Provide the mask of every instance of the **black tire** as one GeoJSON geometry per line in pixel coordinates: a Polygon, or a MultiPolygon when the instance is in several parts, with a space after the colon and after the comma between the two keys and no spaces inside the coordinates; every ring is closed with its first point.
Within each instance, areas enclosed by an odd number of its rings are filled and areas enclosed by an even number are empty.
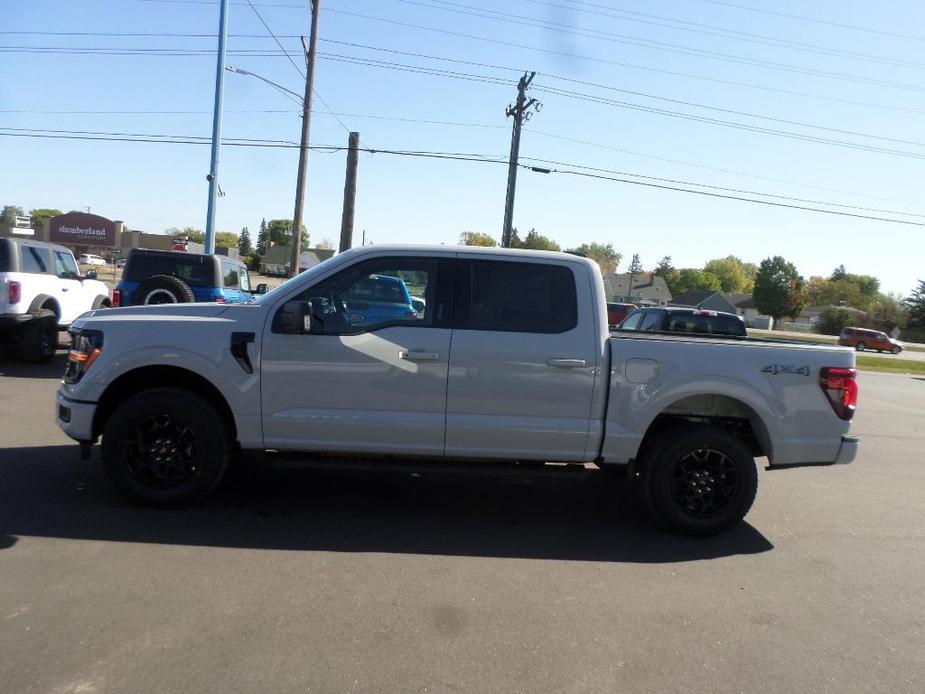
{"type": "Polygon", "coordinates": [[[31,363],[48,363],[53,359],[58,347],[58,331],[57,316],[53,311],[46,309],[40,309],[30,321],[21,330],[20,341],[20,351],[24,360],[31,363]]]}
{"type": "Polygon", "coordinates": [[[154,275],[141,283],[134,293],[132,303],[136,305],[144,305],[178,303],[190,303],[195,301],[193,293],[189,286],[182,280],[171,275],[154,275]]]}
{"type": "Polygon", "coordinates": [[[863,342],[859,342],[857,343],[856,344],[856,351],[864,351],[866,348],[866,344],[863,342]]]}
{"type": "Polygon", "coordinates": [[[897,355],[901,353],[902,349],[898,346],[894,346],[891,350],[891,354],[897,355]]]}
{"type": "Polygon", "coordinates": [[[128,498],[149,506],[168,507],[187,505],[200,500],[215,488],[227,471],[233,448],[228,423],[209,401],[184,389],[167,387],[143,391],[131,397],[117,407],[104,427],[101,450],[105,472],[114,486],[128,498]]]}
{"type": "Polygon", "coordinates": [[[741,522],[751,507],[757,494],[757,471],[753,455],[742,441],[717,426],[691,423],[674,426],[660,432],[660,443],[651,448],[643,463],[641,486],[647,508],[660,524],[671,531],[688,535],[705,536],[720,533],[741,522]]]}

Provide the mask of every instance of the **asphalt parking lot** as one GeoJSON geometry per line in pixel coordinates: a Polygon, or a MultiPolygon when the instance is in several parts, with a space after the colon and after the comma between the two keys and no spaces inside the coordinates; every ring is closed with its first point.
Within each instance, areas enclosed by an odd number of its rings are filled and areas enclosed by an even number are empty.
{"type": "Polygon", "coordinates": [[[378,471],[246,465],[200,508],[160,512],[131,506],[109,489],[95,458],[85,463],[52,422],[52,401],[64,356],[45,367],[0,360],[0,692],[923,692],[925,678],[925,378],[861,372],[861,398],[854,431],[862,437],[861,456],[852,466],[761,472],[758,500],[745,525],[720,537],[692,541],[653,529],[623,481],[592,471],[558,474],[523,472],[378,471]]]}

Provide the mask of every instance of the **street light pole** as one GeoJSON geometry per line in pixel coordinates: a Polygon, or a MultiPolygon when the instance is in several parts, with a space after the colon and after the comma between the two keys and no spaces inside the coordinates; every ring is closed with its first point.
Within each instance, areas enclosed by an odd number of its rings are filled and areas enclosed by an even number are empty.
{"type": "Polygon", "coordinates": [[[208,204],[205,237],[205,254],[214,254],[215,230],[215,214],[216,196],[218,188],[218,171],[221,137],[225,52],[225,46],[227,31],[228,0],[221,0],[220,11],[220,20],[215,92],[210,170],[207,179],[209,183],[208,204]]]}
{"type": "MultiPolygon", "coordinates": [[[[316,49],[321,0],[310,0],[312,13],[311,24],[311,31],[307,53],[307,68],[303,101],[303,117],[296,191],[295,204],[293,219],[291,259],[289,276],[294,278],[299,272],[299,263],[301,251],[301,233],[309,148],[309,142],[316,49]]],[[[305,41],[303,36],[303,50],[305,41]]]]}

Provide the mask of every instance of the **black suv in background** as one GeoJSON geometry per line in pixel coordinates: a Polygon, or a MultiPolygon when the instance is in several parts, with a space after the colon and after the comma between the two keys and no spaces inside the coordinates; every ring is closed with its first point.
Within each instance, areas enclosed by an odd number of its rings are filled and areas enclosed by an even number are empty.
{"type": "Polygon", "coordinates": [[[747,333],[745,322],[739,315],[723,312],[686,308],[666,307],[638,308],[625,318],[617,329],[623,331],[648,331],[692,334],[704,336],[745,337],[747,333]]]}

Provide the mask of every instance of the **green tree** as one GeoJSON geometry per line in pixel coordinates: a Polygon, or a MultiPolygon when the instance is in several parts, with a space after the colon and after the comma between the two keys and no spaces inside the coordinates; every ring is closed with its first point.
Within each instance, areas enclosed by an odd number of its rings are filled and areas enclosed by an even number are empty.
{"type": "Polygon", "coordinates": [[[622,258],[622,254],[616,251],[613,247],[612,243],[604,244],[593,242],[589,244],[585,243],[569,251],[596,261],[604,274],[613,274],[617,269],[622,258]]]}
{"type": "Polygon", "coordinates": [[[704,267],[704,271],[712,274],[719,278],[722,292],[750,293],[754,285],[754,277],[757,269],[753,264],[744,262],[735,256],[731,256],[709,260],[704,267]]]}
{"type": "Polygon", "coordinates": [[[905,301],[908,311],[908,325],[913,328],[925,330],[925,280],[919,280],[919,284],[917,288],[913,289],[912,293],[905,301]]]}
{"type": "Polygon", "coordinates": [[[30,210],[30,214],[32,218],[32,225],[33,229],[40,229],[44,226],[45,221],[53,217],[63,214],[63,211],[53,208],[39,208],[30,210]]]}
{"type": "Polygon", "coordinates": [[[788,262],[781,255],[762,260],[755,278],[754,301],[760,312],[777,320],[784,316],[796,318],[805,305],[804,281],[793,264],[788,262]]]}
{"type": "Polygon", "coordinates": [[[908,321],[908,315],[907,308],[901,297],[890,294],[879,294],[868,308],[868,325],[884,331],[888,331],[895,327],[905,327],[908,321]]]}
{"type": "Polygon", "coordinates": [[[495,247],[499,245],[497,241],[493,237],[488,234],[481,232],[464,231],[460,234],[459,241],[460,245],[468,246],[489,247],[495,247]]]}
{"type": "Polygon", "coordinates": [[[671,273],[674,269],[672,263],[672,258],[668,255],[664,255],[659,261],[652,273],[657,276],[665,277],[671,273]]]}
{"type": "Polygon", "coordinates": [[[719,277],[709,272],[694,268],[685,268],[678,270],[673,270],[666,278],[666,282],[672,295],[676,296],[689,290],[698,289],[714,291],[721,291],[721,283],[719,277]]]}
{"type": "Polygon", "coordinates": [[[843,328],[854,324],[855,320],[852,313],[844,309],[833,307],[825,310],[820,315],[816,330],[820,333],[828,335],[836,335],[840,334],[843,328]]]}
{"type": "Polygon", "coordinates": [[[25,214],[23,208],[11,205],[7,205],[2,208],[2,213],[0,213],[0,223],[11,225],[15,225],[15,216],[21,216],[25,214]]]}
{"type": "Polygon", "coordinates": [[[255,252],[259,257],[266,253],[269,246],[269,239],[265,217],[261,222],[256,242],[255,252]]]}
{"type": "MultiPolygon", "coordinates": [[[[271,219],[267,224],[267,233],[269,242],[273,245],[281,245],[290,246],[292,239],[292,219],[271,219]]],[[[306,228],[303,224],[301,231],[301,248],[307,248],[309,244],[309,236],[306,228]]]]}
{"type": "Polygon", "coordinates": [[[835,269],[829,279],[834,281],[844,278],[847,274],[845,267],[842,263],[835,269]]]}
{"type": "Polygon", "coordinates": [[[227,248],[229,249],[238,247],[238,236],[232,232],[218,231],[215,234],[214,246],[218,247],[227,248]]]}
{"type": "Polygon", "coordinates": [[[202,244],[205,242],[205,231],[191,227],[186,227],[181,230],[181,235],[186,237],[190,242],[202,244]]]}
{"type": "Polygon", "coordinates": [[[643,266],[638,253],[634,253],[630,264],[628,268],[629,275],[637,275],[643,272],[643,266]]]}
{"type": "Polygon", "coordinates": [[[522,241],[516,233],[512,233],[511,247],[538,250],[558,251],[561,250],[559,244],[547,237],[538,233],[535,229],[531,229],[526,235],[522,241]],[[515,238],[517,243],[519,245],[515,245],[515,238]]]}
{"type": "Polygon", "coordinates": [[[252,244],[250,234],[248,227],[244,226],[242,229],[238,237],[237,244],[239,255],[243,257],[248,256],[252,251],[252,244]]]}

